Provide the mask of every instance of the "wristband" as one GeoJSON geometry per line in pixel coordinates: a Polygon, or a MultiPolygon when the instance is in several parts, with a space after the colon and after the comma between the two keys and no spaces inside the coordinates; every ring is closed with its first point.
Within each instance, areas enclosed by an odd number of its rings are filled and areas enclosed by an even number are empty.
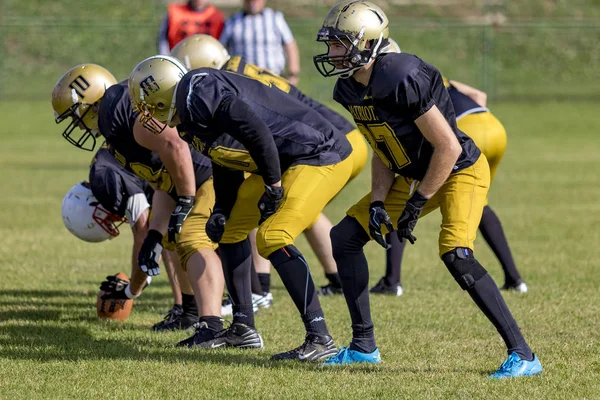
{"type": "Polygon", "coordinates": [[[125,289],[124,292],[126,296],[130,299],[134,299],[138,297],[139,297],[139,295],[135,295],[131,292],[130,288],[131,286],[132,285],[128,284],[125,289]]]}
{"type": "Polygon", "coordinates": [[[385,209],[384,202],[382,201],[375,201],[370,203],[370,208],[380,207],[381,208],[385,209]]]}

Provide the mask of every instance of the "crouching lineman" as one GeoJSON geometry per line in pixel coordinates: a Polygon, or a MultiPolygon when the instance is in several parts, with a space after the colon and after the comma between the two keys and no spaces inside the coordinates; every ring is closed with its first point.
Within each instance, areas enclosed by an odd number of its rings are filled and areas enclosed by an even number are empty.
{"type": "MultiPolygon", "coordinates": [[[[138,296],[147,281],[147,275],[142,273],[137,264],[138,253],[148,230],[149,212],[153,191],[150,185],[122,167],[104,145],[94,155],[90,167],[88,181],[75,185],[66,195],[63,201],[62,212],[63,222],[70,232],[80,239],[90,242],[98,242],[119,236],[118,224],[127,221],[132,229],[133,239],[131,281],[133,287],[140,289],[132,293],[138,296]]],[[[86,91],[86,100],[91,103],[81,103],[78,108],[73,107],[73,95],[79,96],[76,91],[87,86],[84,78],[74,72],[83,71],[82,66],[76,66],[59,80],[52,93],[52,104],[56,117],[56,122],[60,123],[69,118],[72,112],[82,116],[79,123],[86,128],[78,135],[78,125],[72,120],[63,133],[63,137],[73,145],[90,151],[94,149],[98,133],[97,113],[88,111],[97,98],[101,98],[105,88],[115,83],[114,77],[100,74],[97,78],[103,80],[98,93],[86,91]]],[[[168,274],[174,297],[174,305],[163,320],[153,326],[151,330],[162,330],[189,328],[197,318],[197,311],[190,286],[185,277],[177,278],[176,274],[178,262],[173,252],[166,249],[163,253],[163,260],[168,274]],[[183,294],[180,289],[179,280],[182,280],[183,294]]],[[[94,67],[85,72],[94,71],[94,67]]]]}
{"type": "Polygon", "coordinates": [[[377,5],[365,1],[348,1],[334,6],[329,12],[317,37],[317,41],[327,43],[328,52],[314,57],[315,66],[323,76],[341,75],[336,84],[333,97],[349,111],[374,150],[372,170],[372,191],[348,211],[347,215],[331,232],[333,249],[352,321],[353,337],[351,344],[326,361],[327,366],[362,362],[377,363],[382,361],[375,341],[370,311],[368,285],[368,264],[362,249],[372,238],[385,247],[384,232],[393,230],[392,218],[397,219],[397,234],[400,239],[415,242],[414,229],[419,217],[439,208],[442,215],[439,250],[442,260],[462,289],[467,291],[477,305],[498,330],[508,349],[508,358],[491,377],[498,378],[533,375],[542,372],[541,364],[526,342],[492,278],[473,255],[473,245],[487,195],[490,179],[488,162],[469,137],[457,129],[453,108],[439,71],[413,55],[383,52],[388,40],[388,18],[377,5]]]}
{"type": "MultiPolygon", "coordinates": [[[[87,112],[95,115],[99,131],[107,140],[109,150],[120,164],[151,184],[155,189],[153,200],[153,214],[149,224],[149,230],[139,252],[138,261],[141,270],[151,277],[159,273],[159,257],[162,250],[163,236],[168,230],[168,242],[177,242],[176,248],[180,264],[190,280],[198,309],[199,323],[194,336],[179,343],[180,346],[220,347],[227,346],[262,347],[262,340],[257,332],[247,327],[232,326],[224,331],[219,311],[223,288],[223,277],[220,261],[214,250],[217,246],[207,238],[204,228],[209,215],[209,207],[214,201],[210,161],[197,152],[191,153],[188,144],[181,140],[175,128],[166,130],[157,137],[135,122],[139,114],[132,109],[126,82],[111,85],[98,99],[84,97],[86,92],[95,93],[99,91],[98,84],[102,84],[101,76],[112,75],[102,67],[85,64],[75,74],[67,72],[65,81],[70,82],[77,74],[88,83],[82,93],[71,98],[75,108],[82,103],[93,104],[87,112]]],[[[114,297],[131,296],[137,288],[124,287],[120,282],[113,280],[114,297]]],[[[80,120],[80,114],[72,114],[75,124],[83,124],[80,120]]]]}
{"type": "MultiPolygon", "coordinates": [[[[492,182],[507,145],[507,135],[502,123],[494,116],[486,106],[487,97],[484,92],[460,82],[443,79],[444,83],[447,89],[456,115],[457,127],[472,139],[488,161],[490,169],[490,183],[492,182]]],[[[501,264],[505,279],[502,289],[525,293],[528,289],[516,266],[501,223],[497,215],[487,202],[483,209],[482,218],[478,228],[501,264]]],[[[402,294],[401,277],[401,263],[406,242],[400,242],[396,234],[386,234],[386,241],[391,246],[386,252],[386,273],[369,292],[376,294],[389,294],[398,295],[402,294]]],[[[386,51],[400,53],[400,48],[394,40],[388,38],[389,44],[386,51]]]]}
{"type": "MultiPolygon", "coordinates": [[[[178,126],[192,146],[212,159],[216,202],[207,226],[208,237],[221,244],[219,249],[225,271],[246,270],[246,291],[250,291],[251,248],[246,235],[258,225],[257,248],[260,255],[269,259],[276,269],[299,311],[307,332],[304,343],[295,349],[273,356],[275,360],[318,360],[336,353],[335,345],[329,333],[306,260],[294,245],[295,238],[313,223],[330,199],[338,193],[348,180],[352,171],[351,146],[347,139],[324,118],[301,102],[269,84],[243,75],[207,68],[196,69],[189,72],[176,58],[158,55],[145,60],[136,66],[129,79],[130,94],[134,105],[148,113],[139,121],[161,136],[168,126],[178,126]],[[244,171],[254,173],[244,181],[244,171]]],[[[241,309],[234,298],[234,317],[253,323],[252,308],[241,309]]]]}
{"type": "MultiPolygon", "coordinates": [[[[270,71],[248,63],[239,56],[230,56],[224,46],[216,39],[208,35],[198,34],[185,39],[172,49],[171,55],[181,61],[189,69],[206,68],[213,68],[245,75],[275,87],[299,100],[316,111],[331,123],[336,128],[346,136],[353,149],[351,156],[353,163],[353,168],[349,182],[353,179],[363,170],[368,158],[368,148],[362,135],[347,119],[329,108],[306,95],[286,80],[270,71]]],[[[318,219],[306,229],[304,233],[310,245],[323,267],[329,283],[316,292],[321,295],[327,295],[341,293],[341,284],[331,249],[330,232],[332,224],[324,214],[320,213],[318,219]]],[[[257,254],[253,254],[254,264],[258,272],[262,292],[270,293],[270,262],[257,254]]],[[[251,237],[251,243],[255,235],[257,230],[253,230],[251,237]]]]}

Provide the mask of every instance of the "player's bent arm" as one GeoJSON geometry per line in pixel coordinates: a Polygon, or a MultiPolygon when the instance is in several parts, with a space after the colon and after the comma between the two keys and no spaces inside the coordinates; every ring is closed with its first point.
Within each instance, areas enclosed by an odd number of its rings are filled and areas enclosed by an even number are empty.
{"type": "Polygon", "coordinates": [[[424,177],[418,188],[418,192],[427,199],[431,198],[439,189],[448,178],[462,151],[462,149],[454,132],[443,115],[435,105],[414,121],[427,141],[430,142],[434,149],[430,162],[424,177]]]}
{"type": "Polygon", "coordinates": [[[132,269],[130,283],[130,290],[133,295],[138,296],[140,295],[147,282],[147,275],[139,269],[138,260],[138,254],[141,248],[143,242],[147,234],[149,226],[149,208],[148,208],[142,212],[132,226],[133,239],[132,258],[132,269]]]}
{"type": "Polygon", "coordinates": [[[281,172],[278,151],[273,136],[268,127],[256,114],[247,103],[235,96],[230,95],[221,103],[220,110],[219,120],[221,128],[244,146],[249,152],[261,172],[265,185],[268,185],[277,187],[281,186],[281,172]]]}
{"type": "Polygon", "coordinates": [[[300,64],[300,59],[298,46],[295,40],[289,43],[285,44],[284,47],[287,63],[287,78],[291,84],[297,86],[299,82],[300,64]]]}
{"type": "Polygon", "coordinates": [[[164,235],[167,231],[170,217],[175,207],[175,202],[168,193],[162,190],[156,190],[154,193],[152,203],[152,218],[149,224],[149,230],[155,230],[164,235]]]}
{"type": "Polygon", "coordinates": [[[372,179],[371,202],[380,201],[384,202],[395,179],[395,173],[386,166],[377,155],[373,155],[372,160],[372,179]]]}
{"type": "Polygon", "coordinates": [[[175,184],[179,196],[189,196],[194,197],[195,193],[195,175],[189,145],[181,139],[176,128],[167,127],[159,134],[155,134],[137,122],[133,129],[134,137],[137,143],[144,147],[157,153],[164,164],[175,184]]]}
{"type": "Polygon", "coordinates": [[[244,175],[243,171],[232,170],[214,163],[212,163],[213,179],[213,183],[216,201],[213,212],[220,212],[228,218],[237,199],[238,190],[244,179],[244,175]]]}
{"type": "Polygon", "coordinates": [[[470,86],[458,81],[450,80],[450,84],[456,88],[459,92],[469,97],[478,104],[483,107],[486,107],[487,101],[487,94],[480,90],[470,86]]]}

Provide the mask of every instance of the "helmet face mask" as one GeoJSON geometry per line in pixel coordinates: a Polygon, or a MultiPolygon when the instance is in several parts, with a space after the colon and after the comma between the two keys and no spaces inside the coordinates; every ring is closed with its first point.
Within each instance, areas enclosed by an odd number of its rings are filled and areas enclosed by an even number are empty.
{"type": "Polygon", "coordinates": [[[167,126],[171,125],[176,112],[175,104],[177,87],[181,79],[188,70],[178,59],[168,56],[154,56],[144,60],[137,65],[130,75],[128,82],[129,93],[134,110],[140,113],[139,123],[147,129],[156,134],[160,134],[167,126]]]}
{"type": "Polygon", "coordinates": [[[344,78],[351,76],[356,70],[366,65],[382,52],[383,48],[387,46],[388,30],[388,20],[384,12],[374,4],[366,1],[352,0],[335,5],[329,12],[317,36],[317,41],[326,43],[328,47],[328,52],[313,57],[314,64],[319,72],[325,77],[340,75],[344,78]],[[342,45],[346,50],[343,55],[333,54],[332,47],[335,43],[342,45]]]}
{"type": "Polygon", "coordinates": [[[100,136],[98,128],[98,104],[107,88],[117,83],[116,79],[109,71],[98,65],[92,64],[81,64],[70,69],[57,82],[53,90],[51,99],[55,117],[55,121],[58,125],[67,119],[71,120],[62,135],[71,144],[79,148],[90,151],[94,150],[96,143],[96,138],[100,136]]]}

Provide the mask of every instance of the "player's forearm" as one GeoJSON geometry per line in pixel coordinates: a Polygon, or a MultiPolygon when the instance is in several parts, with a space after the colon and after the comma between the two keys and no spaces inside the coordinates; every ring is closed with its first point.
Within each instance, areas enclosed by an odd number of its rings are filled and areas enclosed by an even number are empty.
{"type": "Polygon", "coordinates": [[[450,84],[456,88],[460,92],[465,95],[469,97],[478,104],[483,107],[486,107],[487,103],[487,94],[480,90],[470,86],[458,81],[450,80],[450,84]]]}
{"type": "Polygon", "coordinates": [[[180,140],[168,142],[165,147],[159,153],[161,160],[165,165],[177,189],[178,196],[195,196],[195,176],[193,164],[189,147],[185,141],[179,139],[180,140]]]}
{"type": "Polygon", "coordinates": [[[299,50],[296,41],[292,41],[284,46],[286,55],[287,62],[287,66],[288,78],[292,84],[297,85],[299,81],[300,65],[300,61],[299,50]]]}
{"type": "Polygon", "coordinates": [[[138,263],[138,254],[148,231],[148,212],[144,212],[138,219],[132,229],[133,236],[132,257],[132,269],[130,277],[130,287],[131,293],[137,296],[140,294],[146,283],[147,275],[140,270],[138,263]]]}
{"type": "Polygon", "coordinates": [[[228,218],[237,198],[238,189],[244,180],[244,173],[241,171],[234,171],[216,164],[213,162],[212,166],[213,174],[213,184],[216,198],[215,209],[228,218]]]}
{"type": "Polygon", "coordinates": [[[418,190],[421,195],[428,199],[434,195],[447,180],[455,165],[457,160],[461,153],[461,148],[459,144],[457,147],[439,148],[435,148],[431,158],[429,166],[423,179],[419,185],[418,190]]]}
{"type": "Polygon", "coordinates": [[[391,187],[392,187],[395,177],[395,173],[392,171],[381,161],[377,155],[373,155],[372,160],[372,179],[371,202],[378,201],[384,201],[388,194],[391,187]]]}
{"type": "Polygon", "coordinates": [[[170,217],[175,207],[175,202],[169,195],[169,194],[161,190],[156,190],[153,197],[152,206],[152,210],[153,214],[149,224],[149,230],[155,230],[164,235],[167,231],[170,217]]]}

